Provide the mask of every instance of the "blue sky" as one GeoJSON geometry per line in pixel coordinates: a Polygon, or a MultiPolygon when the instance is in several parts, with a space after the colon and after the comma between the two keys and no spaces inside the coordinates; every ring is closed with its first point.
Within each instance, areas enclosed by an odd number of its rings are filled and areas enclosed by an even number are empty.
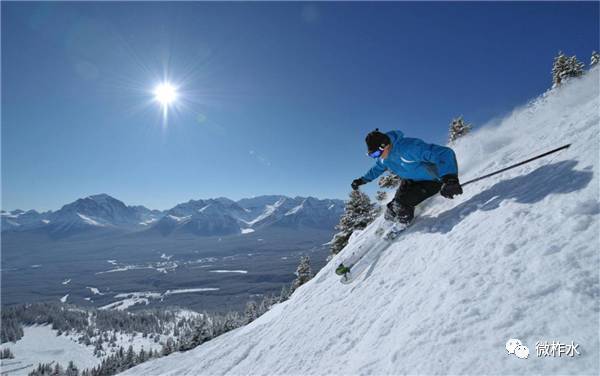
{"type": "Polygon", "coordinates": [[[263,194],[310,195],[319,197],[346,198],[351,180],[363,174],[373,164],[365,154],[364,135],[374,128],[397,129],[430,142],[445,143],[450,118],[461,114],[476,126],[501,115],[550,87],[552,59],[560,49],[588,63],[591,51],[598,48],[598,3],[218,3],[2,3],[2,208],[7,209],[57,209],[63,204],[91,194],[105,192],[129,203],[164,209],[186,200],[222,196],[235,199],[263,194]],[[181,99],[164,124],[160,106],[152,100],[152,89],[165,77],[179,85],[181,99]]]}

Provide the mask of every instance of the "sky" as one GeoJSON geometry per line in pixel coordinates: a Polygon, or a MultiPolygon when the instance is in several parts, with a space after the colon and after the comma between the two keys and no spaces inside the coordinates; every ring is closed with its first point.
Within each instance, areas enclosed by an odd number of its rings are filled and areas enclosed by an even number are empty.
{"type": "MultiPolygon", "coordinates": [[[[225,197],[236,199],[268,194],[347,198],[351,181],[365,173],[374,162],[365,155],[364,135],[375,128],[402,130],[406,136],[423,138],[426,142],[446,144],[451,118],[461,115],[476,127],[505,114],[551,87],[551,62],[560,49],[588,64],[592,50],[599,50],[599,2],[458,3],[341,3],[219,3],[167,2],[27,3],[1,2],[2,209],[56,210],[66,203],[95,193],[107,193],[125,202],[163,210],[190,199],[225,197]],[[178,100],[164,113],[152,90],[166,80],[178,88],[178,100]]],[[[366,191],[374,192],[375,182],[366,191]]]]}

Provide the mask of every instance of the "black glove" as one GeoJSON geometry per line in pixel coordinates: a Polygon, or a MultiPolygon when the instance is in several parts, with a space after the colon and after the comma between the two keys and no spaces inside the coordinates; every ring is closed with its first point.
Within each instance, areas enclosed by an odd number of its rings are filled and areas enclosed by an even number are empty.
{"type": "Polygon", "coordinates": [[[353,190],[357,190],[359,187],[359,186],[363,185],[367,183],[367,181],[361,177],[361,178],[356,179],[352,181],[351,186],[353,190]]]}
{"type": "Polygon", "coordinates": [[[446,175],[441,178],[443,183],[440,192],[442,196],[449,199],[453,199],[455,195],[459,195],[463,193],[463,191],[457,176],[455,175],[446,175]]]}

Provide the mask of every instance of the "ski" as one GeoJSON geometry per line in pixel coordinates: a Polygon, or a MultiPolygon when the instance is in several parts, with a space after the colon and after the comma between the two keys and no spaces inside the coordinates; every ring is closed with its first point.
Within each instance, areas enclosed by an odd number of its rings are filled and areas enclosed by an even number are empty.
{"type": "Polygon", "coordinates": [[[336,274],[341,275],[340,282],[344,284],[348,284],[354,281],[378,259],[382,252],[390,246],[393,242],[408,226],[397,223],[392,223],[385,221],[383,225],[374,232],[382,238],[383,240],[363,252],[359,253],[355,252],[341,262],[336,269],[336,274]]]}

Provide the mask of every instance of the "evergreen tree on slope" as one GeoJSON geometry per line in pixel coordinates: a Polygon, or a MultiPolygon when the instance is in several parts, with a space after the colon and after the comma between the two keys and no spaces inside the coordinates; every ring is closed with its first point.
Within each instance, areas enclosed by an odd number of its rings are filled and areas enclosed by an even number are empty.
{"type": "Polygon", "coordinates": [[[387,192],[383,191],[377,191],[376,196],[376,200],[382,203],[387,199],[387,192]]]}
{"type": "Polygon", "coordinates": [[[449,144],[451,144],[459,138],[464,136],[470,132],[472,128],[472,125],[465,122],[461,115],[457,118],[453,119],[450,125],[449,130],[449,144]]]}
{"type": "Polygon", "coordinates": [[[575,56],[568,57],[561,51],[556,58],[555,56],[552,72],[553,82],[553,88],[558,86],[565,82],[565,80],[571,77],[578,77],[584,74],[584,64],[579,61],[575,56]]]}
{"type": "Polygon", "coordinates": [[[597,51],[593,51],[591,56],[590,63],[590,67],[595,66],[600,60],[600,55],[597,51]]]}
{"type": "Polygon", "coordinates": [[[293,282],[292,287],[292,291],[295,291],[299,287],[307,282],[312,278],[312,274],[309,256],[302,256],[300,260],[299,264],[295,273],[297,277],[293,282]]]}
{"type": "Polygon", "coordinates": [[[346,245],[350,237],[355,230],[363,230],[375,217],[374,206],[366,194],[358,190],[353,190],[350,194],[350,198],[345,207],[345,211],[340,220],[340,222],[335,228],[340,231],[335,235],[331,243],[331,252],[335,254],[339,253],[346,245]]]}
{"type": "Polygon", "coordinates": [[[379,187],[382,188],[387,188],[392,189],[397,188],[400,184],[400,180],[401,180],[398,176],[391,172],[388,172],[388,174],[383,176],[379,178],[378,183],[379,187]]]}

